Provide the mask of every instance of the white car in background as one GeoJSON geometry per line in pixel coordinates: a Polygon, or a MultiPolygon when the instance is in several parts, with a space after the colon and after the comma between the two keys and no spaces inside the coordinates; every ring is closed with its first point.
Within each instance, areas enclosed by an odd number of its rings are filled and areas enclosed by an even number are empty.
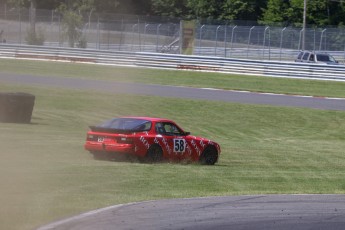
{"type": "Polygon", "coordinates": [[[339,64],[337,60],[332,56],[329,54],[322,52],[303,51],[300,51],[298,54],[296,60],[295,58],[295,62],[313,63],[322,64],[337,65],[339,64]]]}

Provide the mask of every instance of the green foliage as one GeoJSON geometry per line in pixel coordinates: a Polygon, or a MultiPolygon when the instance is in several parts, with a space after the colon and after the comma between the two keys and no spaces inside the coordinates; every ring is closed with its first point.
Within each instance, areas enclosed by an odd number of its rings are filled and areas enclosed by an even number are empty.
{"type": "Polygon", "coordinates": [[[64,35],[67,36],[69,45],[71,47],[75,47],[77,44],[77,47],[81,47],[86,48],[86,38],[82,37],[84,24],[83,15],[93,10],[93,4],[94,4],[93,0],[79,0],[77,1],[71,1],[67,4],[63,3],[61,4],[58,10],[63,16],[62,20],[64,35]]]}
{"type": "MultiPolygon", "coordinates": [[[[32,2],[39,9],[55,9],[62,5],[66,5],[69,10],[76,12],[76,14],[82,14],[93,11],[99,13],[151,15],[175,17],[190,19],[227,20],[241,20],[260,21],[269,24],[280,23],[286,26],[292,25],[295,26],[301,26],[303,19],[303,4],[304,0],[210,0],[96,0],[70,0],[66,1],[54,0],[33,0],[33,2],[29,0],[5,0],[9,6],[18,8],[23,7],[29,7],[32,2]]],[[[307,24],[319,26],[340,25],[345,21],[345,1],[316,0],[307,0],[307,24]]]]}
{"type": "MultiPolygon", "coordinates": [[[[220,17],[221,19],[228,20],[243,19],[241,15],[247,15],[247,16],[253,13],[255,13],[253,8],[249,8],[249,6],[247,2],[239,0],[229,0],[224,3],[223,8],[224,9],[221,14],[220,17]]],[[[248,19],[250,18],[245,18],[248,19]]]]}
{"type": "Polygon", "coordinates": [[[26,2],[27,4],[27,1],[23,0],[9,0],[7,1],[9,5],[14,7],[19,8],[25,5],[26,2]]]}
{"type": "Polygon", "coordinates": [[[152,8],[155,13],[162,16],[179,17],[189,18],[189,7],[187,6],[188,2],[188,0],[152,0],[152,8]]]}
{"type": "Polygon", "coordinates": [[[225,20],[256,20],[257,15],[260,15],[261,9],[265,4],[265,0],[258,1],[250,0],[243,1],[237,0],[151,0],[153,13],[158,15],[180,17],[192,19],[196,19],[197,18],[202,19],[225,20]]]}
{"type": "Polygon", "coordinates": [[[63,29],[65,34],[68,38],[69,45],[70,47],[74,47],[76,42],[78,41],[82,34],[83,23],[82,16],[78,14],[75,11],[67,10],[62,12],[63,16],[62,22],[63,24],[63,29]]]}
{"type": "MultiPolygon", "coordinates": [[[[263,9],[263,13],[261,19],[266,22],[266,24],[277,22],[283,23],[287,26],[291,25],[300,26],[303,20],[304,0],[292,0],[288,1],[276,0],[267,0],[267,7],[263,9]]],[[[344,21],[345,16],[344,12],[344,3],[326,0],[307,0],[307,24],[315,25],[318,26],[337,25],[344,21]]]]}

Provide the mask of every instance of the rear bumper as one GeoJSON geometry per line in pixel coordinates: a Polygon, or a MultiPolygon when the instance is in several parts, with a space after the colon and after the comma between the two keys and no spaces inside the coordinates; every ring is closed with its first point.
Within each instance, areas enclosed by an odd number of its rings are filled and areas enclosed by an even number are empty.
{"type": "Polygon", "coordinates": [[[134,149],[134,146],[131,144],[112,144],[102,143],[87,141],[84,146],[85,149],[92,152],[95,151],[111,152],[128,153],[133,153],[134,149]]]}

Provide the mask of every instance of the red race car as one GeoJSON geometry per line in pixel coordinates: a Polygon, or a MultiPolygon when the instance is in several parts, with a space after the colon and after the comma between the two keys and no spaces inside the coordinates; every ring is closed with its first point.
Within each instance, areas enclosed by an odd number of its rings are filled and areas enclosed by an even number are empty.
{"type": "Polygon", "coordinates": [[[151,162],[158,162],[163,160],[176,161],[197,161],[203,164],[212,165],[217,162],[221,151],[219,144],[208,139],[203,138],[190,135],[190,133],[185,131],[172,121],[166,119],[146,117],[123,117],[111,119],[97,126],[90,126],[91,131],[88,131],[85,145],[85,149],[92,153],[96,159],[105,156],[110,156],[114,154],[128,154],[136,156],[140,159],[145,159],[151,162]]]}

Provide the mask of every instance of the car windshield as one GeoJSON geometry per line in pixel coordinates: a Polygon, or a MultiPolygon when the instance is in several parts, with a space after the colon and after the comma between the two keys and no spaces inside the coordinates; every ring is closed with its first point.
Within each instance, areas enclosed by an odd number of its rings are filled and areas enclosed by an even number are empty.
{"type": "Polygon", "coordinates": [[[300,52],[297,57],[297,59],[301,59],[303,55],[303,52],[300,52]]]}
{"type": "Polygon", "coordinates": [[[151,125],[152,125],[150,121],[142,119],[130,118],[116,118],[107,121],[97,126],[99,128],[112,129],[117,130],[136,131],[148,131],[151,129],[151,125]]]}

